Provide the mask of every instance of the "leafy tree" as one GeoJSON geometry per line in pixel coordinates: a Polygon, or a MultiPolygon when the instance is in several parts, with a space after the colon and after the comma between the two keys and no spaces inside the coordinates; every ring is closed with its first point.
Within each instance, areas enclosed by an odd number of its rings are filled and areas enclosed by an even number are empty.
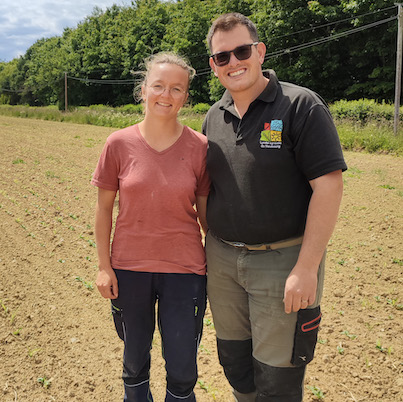
{"type": "Polygon", "coordinates": [[[0,64],[0,88],[2,93],[0,96],[0,103],[9,104],[13,105],[19,103],[21,99],[21,90],[24,81],[22,76],[20,66],[22,59],[16,58],[11,61],[7,63],[2,61],[0,64]]]}
{"type": "MultiPolygon", "coordinates": [[[[389,59],[394,53],[391,35],[387,33],[387,28],[383,25],[376,29],[367,30],[311,47],[302,48],[296,52],[280,52],[300,45],[307,44],[321,38],[328,38],[332,35],[358,27],[380,18],[379,14],[368,14],[360,18],[355,17],[385,7],[392,2],[381,1],[369,2],[365,0],[345,1],[324,0],[307,2],[298,0],[285,2],[256,0],[253,7],[256,12],[251,16],[257,24],[262,40],[268,45],[266,67],[274,68],[280,79],[289,81],[312,88],[324,96],[329,101],[344,98],[353,99],[374,94],[374,87],[366,87],[362,92],[363,84],[372,81],[370,77],[380,71],[387,73],[388,79],[377,83],[385,89],[385,83],[389,82],[391,65],[389,59]],[[379,58],[378,52],[384,53],[384,58],[379,58]],[[381,37],[382,47],[378,44],[381,37]],[[359,64],[364,63],[365,67],[359,64]]],[[[390,98],[391,93],[383,93],[385,99],[390,98]]]]}
{"type": "Polygon", "coordinates": [[[192,103],[200,103],[208,100],[208,79],[210,70],[208,62],[208,55],[206,49],[205,38],[209,27],[212,14],[212,10],[210,2],[206,1],[192,0],[184,0],[177,3],[175,8],[172,11],[170,24],[167,27],[166,33],[163,39],[162,46],[163,50],[172,50],[183,56],[187,56],[192,66],[196,69],[197,73],[190,90],[192,103]]]}
{"type": "Polygon", "coordinates": [[[129,7],[113,6],[104,11],[97,8],[75,28],[66,29],[60,37],[42,38],[32,45],[23,56],[8,63],[0,63],[0,87],[14,92],[1,91],[0,102],[25,103],[40,105],[57,103],[64,108],[64,71],[69,73],[68,85],[69,105],[105,104],[118,105],[133,102],[132,89],[139,77],[130,72],[141,70],[143,58],[162,50],[173,50],[187,57],[198,73],[191,87],[192,103],[215,101],[220,98],[224,89],[209,70],[207,46],[205,39],[212,20],[222,13],[237,11],[249,16],[257,25],[261,40],[268,46],[264,68],[274,68],[279,78],[312,88],[329,101],[370,97],[380,100],[393,100],[397,24],[395,19],[377,26],[362,30],[367,24],[396,16],[396,8],[391,0],[290,0],[286,2],[278,0],[134,0],[129,7]],[[134,80],[128,85],[104,85],[93,80],[134,80]],[[348,32],[347,36],[328,41],[332,35],[348,32]],[[357,32],[353,34],[349,31],[356,28],[357,32]],[[315,44],[322,37],[323,43],[315,44]]]}

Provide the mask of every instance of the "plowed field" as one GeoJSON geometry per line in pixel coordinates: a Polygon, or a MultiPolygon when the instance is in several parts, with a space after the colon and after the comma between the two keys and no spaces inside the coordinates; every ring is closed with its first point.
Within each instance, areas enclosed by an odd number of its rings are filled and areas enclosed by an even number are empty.
{"type": "MultiPolygon", "coordinates": [[[[93,216],[97,190],[90,185],[90,179],[106,137],[114,130],[107,128],[4,117],[0,117],[0,401],[10,402],[79,401],[115,402],[123,399],[121,376],[122,344],[114,330],[108,303],[93,287],[97,269],[93,216]]],[[[315,360],[307,367],[305,401],[322,400],[335,402],[356,401],[403,401],[403,377],[403,159],[395,156],[345,152],[349,170],[344,173],[345,191],[339,220],[328,250],[322,325],[315,360]]],[[[195,391],[199,402],[227,402],[232,399],[216,355],[214,327],[208,310],[199,357],[200,378],[195,391]]],[[[160,339],[157,333],[154,340],[151,383],[155,401],[163,402],[165,385],[164,363],[161,357],[160,339]]]]}

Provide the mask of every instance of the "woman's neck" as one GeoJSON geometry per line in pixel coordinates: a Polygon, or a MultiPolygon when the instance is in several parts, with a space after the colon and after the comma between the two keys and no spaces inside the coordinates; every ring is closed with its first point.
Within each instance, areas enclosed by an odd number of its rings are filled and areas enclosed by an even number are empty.
{"type": "Polygon", "coordinates": [[[164,120],[147,118],[147,115],[144,120],[138,124],[141,134],[145,140],[148,144],[150,146],[157,151],[160,152],[168,148],[175,143],[182,133],[183,129],[183,125],[176,119],[164,120]]]}

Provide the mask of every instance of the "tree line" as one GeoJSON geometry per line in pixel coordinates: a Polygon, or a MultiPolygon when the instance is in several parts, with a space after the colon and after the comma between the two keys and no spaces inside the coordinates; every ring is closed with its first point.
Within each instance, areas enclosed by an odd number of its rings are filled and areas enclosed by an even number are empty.
{"type": "Polygon", "coordinates": [[[340,99],[350,100],[368,98],[390,102],[394,99],[397,29],[397,9],[393,1],[377,0],[322,0],[312,1],[290,0],[190,0],[167,1],[157,0],[135,0],[128,6],[114,5],[104,11],[97,8],[74,28],[66,28],[62,35],[38,40],[23,55],[8,62],[0,62],[0,103],[38,105],[57,104],[64,109],[65,71],[68,77],[68,104],[75,105],[105,104],[116,106],[134,102],[133,89],[140,76],[135,73],[141,70],[144,58],[159,51],[170,50],[186,56],[197,72],[190,91],[192,103],[212,103],[221,97],[223,89],[209,69],[206,36],[211,23],[218,15],[228,12],[241,12],[257,24],[260,38],[267,46],[266,60],[262,67],[274,69],[280,80],[292,82],[316,90],[328,103],[340,99]]]}

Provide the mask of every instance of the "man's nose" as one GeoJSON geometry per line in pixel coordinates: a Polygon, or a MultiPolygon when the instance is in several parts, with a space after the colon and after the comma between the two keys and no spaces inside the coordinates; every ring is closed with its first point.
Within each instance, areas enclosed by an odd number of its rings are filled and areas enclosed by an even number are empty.
{"type": "Polygon", "coordinates": [[[239,62],[238,58],[237,58],[233,52],[231,52],[230,55],[230,59],[228,64],[231,65],[237,65],[239,62]]]}

